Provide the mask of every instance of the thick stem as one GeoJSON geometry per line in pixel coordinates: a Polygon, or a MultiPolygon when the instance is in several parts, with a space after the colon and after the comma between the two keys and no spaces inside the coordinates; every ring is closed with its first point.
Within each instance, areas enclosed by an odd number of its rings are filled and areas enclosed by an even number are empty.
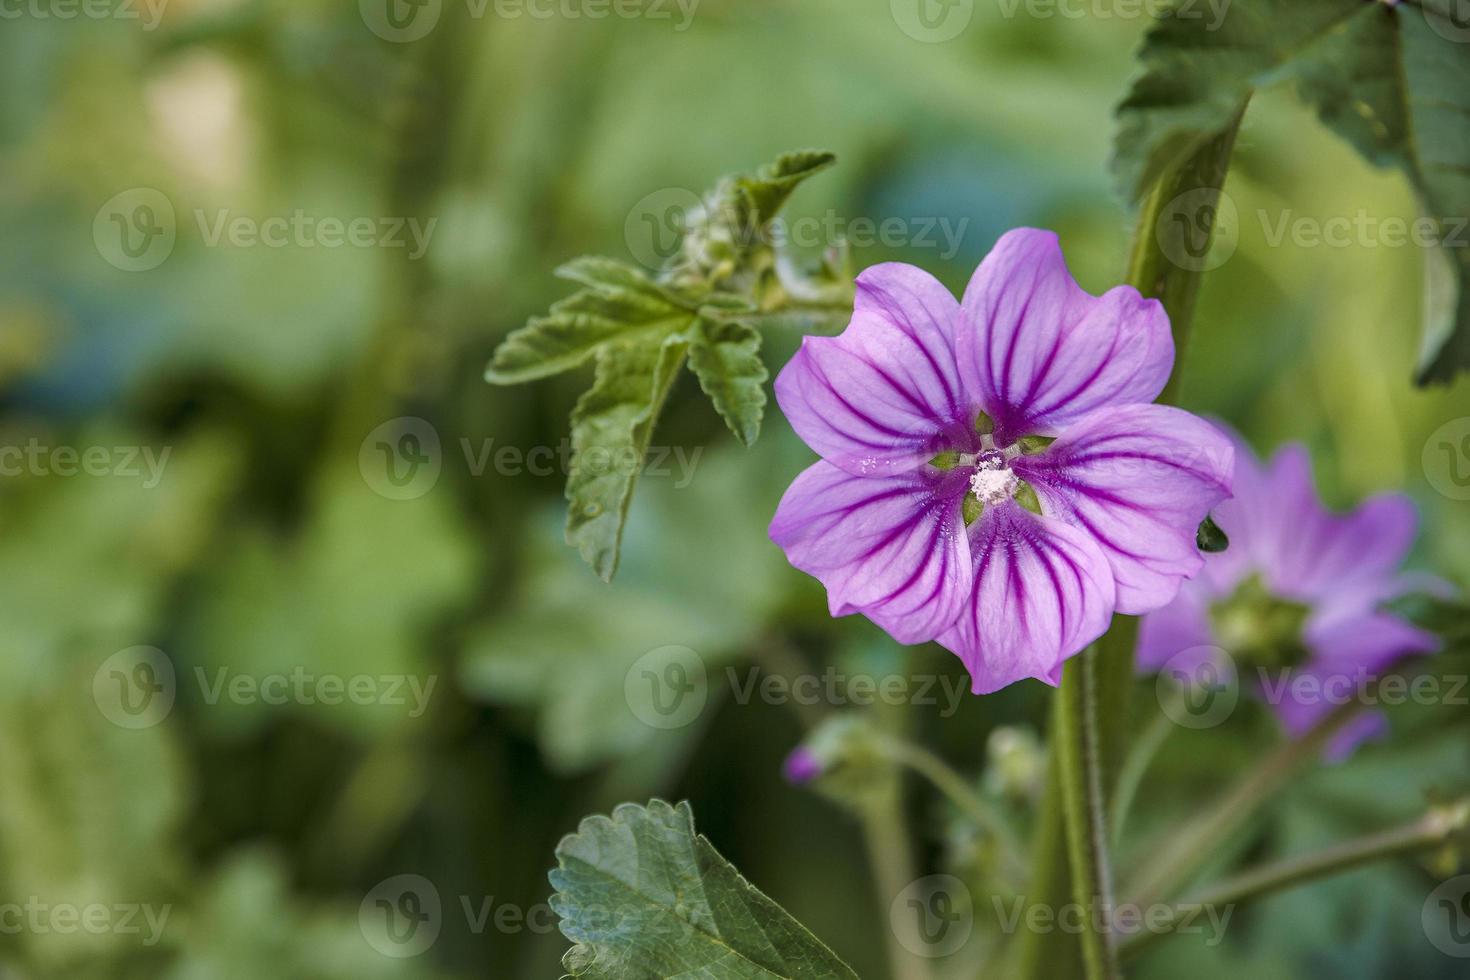
{"type": "Polygon", "coordinates": [[[1122,954],[1131,956],[1170,932],[1179,919],[1200,908],[1225,908],[1240,902],[1285,890],[1386,858],[1416,853],[1440,847],[1470,828],[1470,799],[1452,806],[1437,809],[1420,819],[1403,826],[1372,834],[1333,846],[1316,853],[1282,860],[1241,874],[1202,891],[1170,909],[1167,916],[1123,943],[1122,954]]]}
{"type": "MultiPolygon", "coordinates": [[[[1076,833],[1076,817],[1085,818],[1078,806],[1092,786],[1101,812],[1092,825],[1100,828],[1123,752],[1127,722],[1128,693],[1133,683],[1137,622],[1131,617],[1117,616],[1110,632],[1099,641],[1092,701],[1096,708],[1096,735],[1089,753],[1076,756],[1082,768],[1067,765],[1066,754],[1072,750],[1054,737],[1050,780],[1040,816],[1033,877],[1033,900],[1055,909],[1094,887],[1094,882],[1070,880],[1079,868],[1096,867],[1097,855],[1087,851],[1090,833],[1076,833]],[[1066,838],[1069,862],[1056,860],[1066,838]]],[[[1139,212],[1126,280],[1145,296],[1159,299],[1169,316],[1176,349],[1175,371],[1159,400],[1168,403],[1175,399],[1203,271],[1175,263],[1159,234],[1161,220],[1184,194],[1195,213],[1212,212],[1223,186],[1244,106],[1228,126],[1161,179],[1139,212]]],[[[1020,976],[1029,980],[1078,975],[1079,948],[1057,936],[1026,935],[1019,951],[1020,976]]],[[[1075,716],[1058,720],[1053,731],[1083,731],[1078,711],[1087,701],[1067,689],[1078,684],[1076,664],[1067,665],[1055,712],[1075,716]]],[[[1095,935],[1088,961],[1088,977],[1104,976],[1093,968],[1107,969],[1105,942],[1099,950],[1095,935]]],[[[1206,249],[1213,232],[1212,222],[1203,224],[1206,249]]]]}
{"type": "Polygon", "coordinates": [[[1169,316],[1175,345],[1175,370],[1159,401],[1168,404],[1176,400],[1196,302],[1204,276],[1195,263],[1180,264],[1181,252],[1159,236],[1160,225],[1177,216],[1190,220],[1204,235],[1204,241],[1189,254],[1203,256],[1213,237],[1213,219],[1245,108],[1243,104],[1229,126],[1208,142],[1155,186],[1139,212],[1126,280],[1146,297],[1159,298],[1169,316]],[[1187,203],[1188,214],[1180,214],[1181,202],[1187,203]]]}
{"type": "Polygon", "coordinates": [[[1115,935],[1107,925],[1100,926],[1095,911],[1112,907],[1112,883],[1098,726],[1097,673],[1098,650],[1094,647],[1087,650],[1067,664],[1054,718],[1052,735],[1060,772],[1073,901],[1087,911],[1086,926],[1080,934],[1087,980],[1117,980],[1120,976],[1115,935]]]}
{"type": "Polygon", "coordinates": [[[1142,906],[1165,900],[1187,882],[1200,866],[1217,852],[1218,847],[1256,814],[1262,805],[1273,797],[1305,766],[1317,760],[1331,740],[1364,706],[1355,701],[1340,706],[1300,738],[1285,743],[1202,813],[1181,823],[1179,831],[1157,848],[1149,848],[1150,859],[1129,883],[1126,892],[1131,900],[1142,906]]]}

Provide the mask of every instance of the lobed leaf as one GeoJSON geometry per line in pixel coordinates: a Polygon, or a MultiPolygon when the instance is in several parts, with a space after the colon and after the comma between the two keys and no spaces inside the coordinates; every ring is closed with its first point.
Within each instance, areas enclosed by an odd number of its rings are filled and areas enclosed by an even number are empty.
{"type": "Polygon", "coordinates": [[[695,829],[690,805],[653,800],[646,806],[623,804],[608,817],[589,817],[557,847],[558,866],[548,876],[557,892],[551,901],[564,935],[576,944],[562,959],[571,977],[608,980],[632,977],[781,978],[856,980],[856,974],[792,916],[748,882],[695,829]]]}
{"type": "Polygon", "coordinates": [[[506,385],[530,381],[573,369],[596,358],[595,385],[580,399],[572,415],[573,462],[565,494],[570,503],[566,536],[605,581],[615,573],[624,522],[654,424],[678,369],[687,357],[702,387],[739,441],[748,446],[757,438],[766,399],[763,387],[769,375],[759,357],[760,334],[751,320],[760,311],[778,308],[782,295],[773,252],[762,232],[799,183],[836,162],[832,153],[807,151],[786,154],[754,175],[723,179],[705,200],[700,219],[686,228],[679,255],[655,279],[629,264],[602,257],[581,257],[558,268],[557,274],[584,287],[510,335],[499,345],[485,374],[488,382],[506,385]]]}
{"type": "Polygon", "coordinates": [[[691,368],[699,379],[701,387],[741,444],[747,446],[753,444],[758,437],[766,400],[764,386],[769,374],[760,356],[761,336],[753,326],[739,320],[723,321],[701,319],[692,332],[689,356],[691,368]]]}
{"type": "Polygon", "coordinates": [[[599,354],[594,384],[579,400],[571,416],[572,457],[566,490],[569,507],[566,529],[567,542],[576,547],[601,578],[609,581],[615,572],[624,524],[642,463],[659,411],[688,350],[688,341],[681,333],[624,341],[607,347],[599,354]]]}
{"type": "Polygon", "coordinates": [[[602,347],[615,341],[637,341],[664,336],[687,326],[691,312],[636,269],[610,259],[580,258],[557,269],[559,275],[589,287],[553,305],[548,316],[535,318],[525,327],[510,334],[495,353],[485,378],[494,384],[514,384],[560,373],[583,364],[602,347]]]}
{"type": "Polygon", "coordinates": [[[795,151],[781,156],[772,164],[762,168],[752,177],[739,178],[738,185],[749,207],[749,219],[761,225],[773,219],[793,192],[802,182],[833,165],[837,159],[834,153],[823,151],[795,151]]]}

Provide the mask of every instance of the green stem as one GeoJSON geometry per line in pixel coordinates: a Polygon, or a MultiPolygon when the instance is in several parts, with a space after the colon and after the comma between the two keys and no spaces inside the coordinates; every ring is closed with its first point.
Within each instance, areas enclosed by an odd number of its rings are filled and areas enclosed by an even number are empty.
{"type": "MultiPolygon", "coordinates": [[[[1166,708],[1154,717],[1132,746],[1120,771],[1110,809],[1110,822],[1114,844],[1121,840],[1123,828],[1142,782],[1158,752],[1178,726],[1174,721],[1172,711],[1166,708]]],[[[1183,705],[1182,687],[1171,692],[1171,696],[1176,703],[1183,705]]]]}
{"type": "Polygon", "coordinates": [[[1317,761],[1332,738],[1363,708],[1361,702],[1354,701],[1338,707],[1300,738],[1285,743],[1202,813],[1181,823],[1178,831],[1163,844],[1144,850],[1152,856],[1130,882],[1126,892],[1132,901],[1144,906],[1168,899],[1218,850],[1219,846],[1255,815],[1263,804],[1276,795],[1303,767],[1317,761]]]}
{"type": "MultiPolygon", "coordinates": [[[[1055,711],[1073,718],[1057,718],[1053,731],[1077,734],[1086,730],[1078,711],[1090,702],[1095,708],[1096,727],[1085,754],[1079,744],[1054,738],[1048,786],[1039,815],[1032,884],[1035,900],[1054,909],[1097,886],[1095,881],[1073,880],[1079,869],[1093,878],[1105,867],[1106,837],[1089,846],[1102,820],[1124,750],[1129,695],[1133,682],[1137,620],[1117,615],[1111,630],[1099,641],[1094,664],[1096,671],[1089,699],[1067,689],[1079,685],[1077,665],[1067,664],[1055,711]],[[1100,813],[1089,823],[1083,809],[1091,790],[1100,813]],[[1069,861],[1058,860],[1066,838],[1069,861]]],[[[1224,183],[1244,107],[1227,127],[1160,180],[1140,210],[1126,278],[1144,296],[1160,299],[1169,317],[1175,345],[1175,370],[1159,401],[1169,403],[1176,398],[1202,273],[1174,263],[1158,236],[1160,220],[1180,195],[1192,194],[1191,203],[1198,209],[1214,207],[1224,183]]],[[[1026,980],[1077,976],[1085,962],[1089,977],[1107,976],[1107,944],[1084,934],[1082,949],[1060,937],[1028,933],[1018,945],[1019,976],[1026,980]]]]}
{"type": "Polygon", "coordinates": [[[1027,875],[1027,868],[1021,858],[1023,848],[1007,820],[984,798],[972,789],[970,783],[941,758],[924,747],[901,739],[884,736],[878,742],[879,749],[893,761],[911,769],[929,782],[993,838],[1001,865],[1000,872],[1003,881],[1019,890],[1027,875]]]}
{"type": "Polygon", "coordinates": [[[1054,713],[1052,735],[1060,771],[1073,900],[1077,905],[1088,910],[1081,940],[1087,980],[1118,980],[1121,976],[1117,958],[1116,936],[1109,927],[1093,928],[1100,920],[1094,911],[1112,907],[1112,878],[1102,778],[1102,764],[1097,721],[1097,668],[1099,652],[1092,646],[1067,664],[1054,713]]]}
{"type": "MultiPolygon", "coordinates": [[[[902,811],[901,799],[895,789],[870,803],[863,812],[862,824],[878,897],[883,904],[879,911],[885,922],[888,916],[888,904],[915,880],[914,865],[902,811]]],[[[900,942],[894,929],[884,928],[892,980],[929,980],[929,963],[912,953],[900,942]]]]}
{"type": "Polygon", "coordinates": [[[1132,956],[1169,932],[1180,918],[1200,908],[1222,908],[1345,872],[1377,860],[1429,850],[1442,846],[1470,828],[1470,799],[1452,806],[1436,809],[1420,819],[1399,827],[1375,833],[1333,846],[1316,853],[1282,860],[1238,875],[1198,893],[1185,902],[1170,908],[1167,915],[1150,925],[1149,930],[1129,938],[1123,945],[1123,955],[1132,956]]]}
{"type": "MultiPolygon", "coordinates": [[[[1139,212],[1126,280],[1145,296],[1159,299],[1169,316],[1175,345],[1175,370],[1159,401],[1168,405],[1176,402],[1181,375],[1180,369],[1187,347],[1199,290],[1203,280],[1202,271],[1182,267],[1169,253],[1170,249],[1158,235],[1160,220],[1169,218],[1177,200],[1186,194],[1192,211],[1213,213],[1226,177],[1234,145],[1245,109],[1243,104],[1229,126],[1199,149],[1179,167],[1156,185],[1139,212]]],[[[1212,238],[1213,225],[1206,225],[1207,237],[1212,238]]]]}

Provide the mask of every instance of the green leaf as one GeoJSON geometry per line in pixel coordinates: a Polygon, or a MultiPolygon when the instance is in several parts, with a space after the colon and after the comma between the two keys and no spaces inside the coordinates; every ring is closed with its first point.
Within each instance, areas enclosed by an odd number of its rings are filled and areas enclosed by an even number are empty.
{"type": "Polygon", "coordinates": [[[678,304],[671,293],[656,285],[638,270],[610,259],[582,257],[559,268],[557,274],[589,287],[553,305],[548,316],[535,318],[525,327],[509,335],[495,353],[485,378],[494,384],[516,384],[575,369],[608,343],[659,338],[686,327],[691,316],[690,310],[678,304]]]}
{"type": "Polygon", "coordinates": [[[567,371],[597,358],[596,381],[574,409],[572,442],[577,459],[568,478],[567,538],[606,581],[615,573],[628,506],[652,429],[678,368],[687,354],[702,387],[739,441],[748,447],[758,436],[766,399],[763,386],[769,375],[759,357],[760,335],[752,318],[778,309],[789,299],[776,270],[777,256],[764,231],[798,184],[836,161],[832,153],[805,151],[785,155],[755,175],[723,178],[687,222],[678,252],[656,279],[625,263],[602,257],[580,257],[557,269],[558,274],[585,287],[507,337],[495,351],[485,379],[494,384],[515,384],[567,371]]]}
{"type": "Polygon", "coordinates": [[[576,944],[562,959],[571,977],[605,978],[697,976],[711,978],[853,978],[857,975],[788,913],[744,879],[694,828],[690,806],[654,800],[645,807],[627,803],[615,809],[611,817],[591,816],[557,846],[558,867],[548,876],[558,893],[551,899],[564,935],[576,944]]]}
{"type": "MultiPolygon", "coordinates": [[[[1113,167],[1120,190],[1133,202],[1198,148],[1231,126],[1233,117],[1256,89],[1289,81],[1325,123],[1376,165],[1401,168],[1415,185],[1425,209],[1447,235],[1464,232],[1461,220],[1470,213],[1470,48],[1449,15],[1452,0],[1423,0],[1423,5],[1367,3],[1356,0],[1236,0],[1217,24],[1198,13],[1186,17],[1182,0],[1164,12],[1151,29],[1140,54],[1143,71],[1120,106],[1113,167]]],[[[1470,365],[1470,249],[1433,247],[1428,251],[1424,343],[1418,382],[1447,382],[1470,365]]]]}
{"type": "Polygon", "coordinates": [[[658,414],[688,349],[688,341],[681,335],[620,342],[603,350],[598,357],[595,383],[578,402],[571,417],[573,454],[566,490],[569,505],[565,536],[604,581],[610,581],[616,570],[623,529],[634,488],[658,414]]]}
{"type": "Polygon", "coordinates": [[[760,357],[761,336],[753,326],[739,321],[714,321],[701,319],[693,332],[689,355],[691,368],[698,378],[702,388],[742,445],[749,446],[757,440],[766,402],[764,384],[770,375],[760,357]]]}
{"type": "Polygon", "coordinates": [[[784,154],[772,164],[760,169],[754,177],[738,178],[738,185],[749,207],[748,217],[753,222],[763,224],[773,219],[794,191],[802,182],[834,164],[837,158],[832,152],[807,150],[784,154]]]}

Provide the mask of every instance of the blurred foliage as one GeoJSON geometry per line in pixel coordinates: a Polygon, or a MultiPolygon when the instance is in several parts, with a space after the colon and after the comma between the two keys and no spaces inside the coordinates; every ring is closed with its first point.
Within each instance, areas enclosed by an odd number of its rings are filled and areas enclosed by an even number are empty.
{"type": "MultiPolygon", "coordinates": [[[[415,43],[390,43],[366,28],[359,5],[310,0],[171,0],[155,31],[134,20],[23,16],[0,33],[0,447],[146,448],[163,463],[157,484],[112,453],[105,476],[30,470],[0,481],[0,903],[143,903],[172,909],[156,945],[133,933],[0,932],[0,973],[21,978],[538,977],[553,975],[567,941],[553,931],[468,916],[485,898],[529,912],[548,900],[555,843],[585,815],[654,796],[691,800],[701,828],[723,855],[865,977],[884,976],[889,907],[874,895],[851,817],[779,778],[780,763],[811,719],[736,692],[728,670],[936,674],[963,683],[963,669],[937,647],[901,651],[863,621],[831,621],[819,586],[789,568],[763,531],[786,484],[811,458],[769,406],[758,445],[738,447],[691,377],[675,380],[654,440],[667,474],[646,473],[627,526],[620,578],[604,586],[559,541],[565,420],[588,377],[580,373],[508,390],[485,386],[481,369],[504,338],[564,293],[551,271],[580,254],[638,259],[627,223],[647,194],[754,167],[793,146],[830,146],[843,162],[793,197],[789,217],[965,222],[955,252],[918,239],[852,246],[856,267],[895,258],[927,267],[957,291],[1000,231],[1022,223],[1057,228],[1079,280],[1096,292],[1119,279],[1128,223],[1107,176],[1112,104],[1125,89],[1144,23],[1108,6],[1081,19],[977,3],[968,30],[944,44],[909,37],[880,0],[704,0],[686,31],[667,19],[508,18],[446,1],[437,28],[415,43]],[[427,249],[209,244],[219,214],[256,220],[295,215],[433,221],[427,249]],[[220,670],[232,677],[402,675],[436,683],[423,714],[395,705],[310,705],[206,696],[220,670]],[[360,906],[380,881],[410,872],[438,888],[444,928],[425,955],[395,960],[365,942],[360,906]],[[696,652],[709,671],[708,706],[690,725],[664,731],[638,719],[624,681],[641,656],[671,645],[696,652]],[[164,650],[177,678],[173,711],[153,727],[122,728],[100,711],[93,684],[108,658],[142,645],[164,650]],[[120,192],[159,191],[175,213],[176,244],[158,267],[130,273],[94,226],[120,192]],[[362,460],[381,426],[425,419],[438,442],[436,480],[403,492],[362,460]]],[[[1279,220],[1417,216],[1414,192],[1400,175],[1374,170],[1289,96],[1256,97],[1227,189],[1240,217],[1232,255],[1207,278],[1184,378],[1184,404],[1229,420],[1265,452],[1290,439],[1309,444],[1325,496],[1339,506],[1382,488],[1408,491],[1424,516],[1415,565],[1470,584],[1470,519],[1425,451],[1437,429],[1466,415],[1470,386],[1413,390],[1423,257],[1412,245],[1305,246],[1270,234],[1279,220]]],[[[1432,872],[1404,861],[1305,889],[1240,912],[1220,948],[1175,938],[1140,959],[1136,976],[1457,976],[1417,926],[1432,872]]],[[[1221,861],[1289,852],[1418,812],[1428,791],[1464,792],[1470,749],[1463,706],[1394,708],[1391,738],[1303,781],[1221,861]]],[[[1245,708],[1218,730],[1174,733],[1148,776],[1123,857],[1208,797],[1279,737],[1265,715],[1245,708]]],[[[915,733],[984,787],[986,738],[999,727],[1041,731],[1046,694],[1031,683],[947,712],[925,705],[868,708],[882,725],[915,733]]],[[[972,827],[913,783],[906,800],[921,868],[975,881],[978,950],[998,934],[972,827]]],[[[793,352],[800,330],[772,325],[761,356],[773,373],[793,352]]],[[[1005,801],[1023,827],[1028,803],[1005,801]]]]}

